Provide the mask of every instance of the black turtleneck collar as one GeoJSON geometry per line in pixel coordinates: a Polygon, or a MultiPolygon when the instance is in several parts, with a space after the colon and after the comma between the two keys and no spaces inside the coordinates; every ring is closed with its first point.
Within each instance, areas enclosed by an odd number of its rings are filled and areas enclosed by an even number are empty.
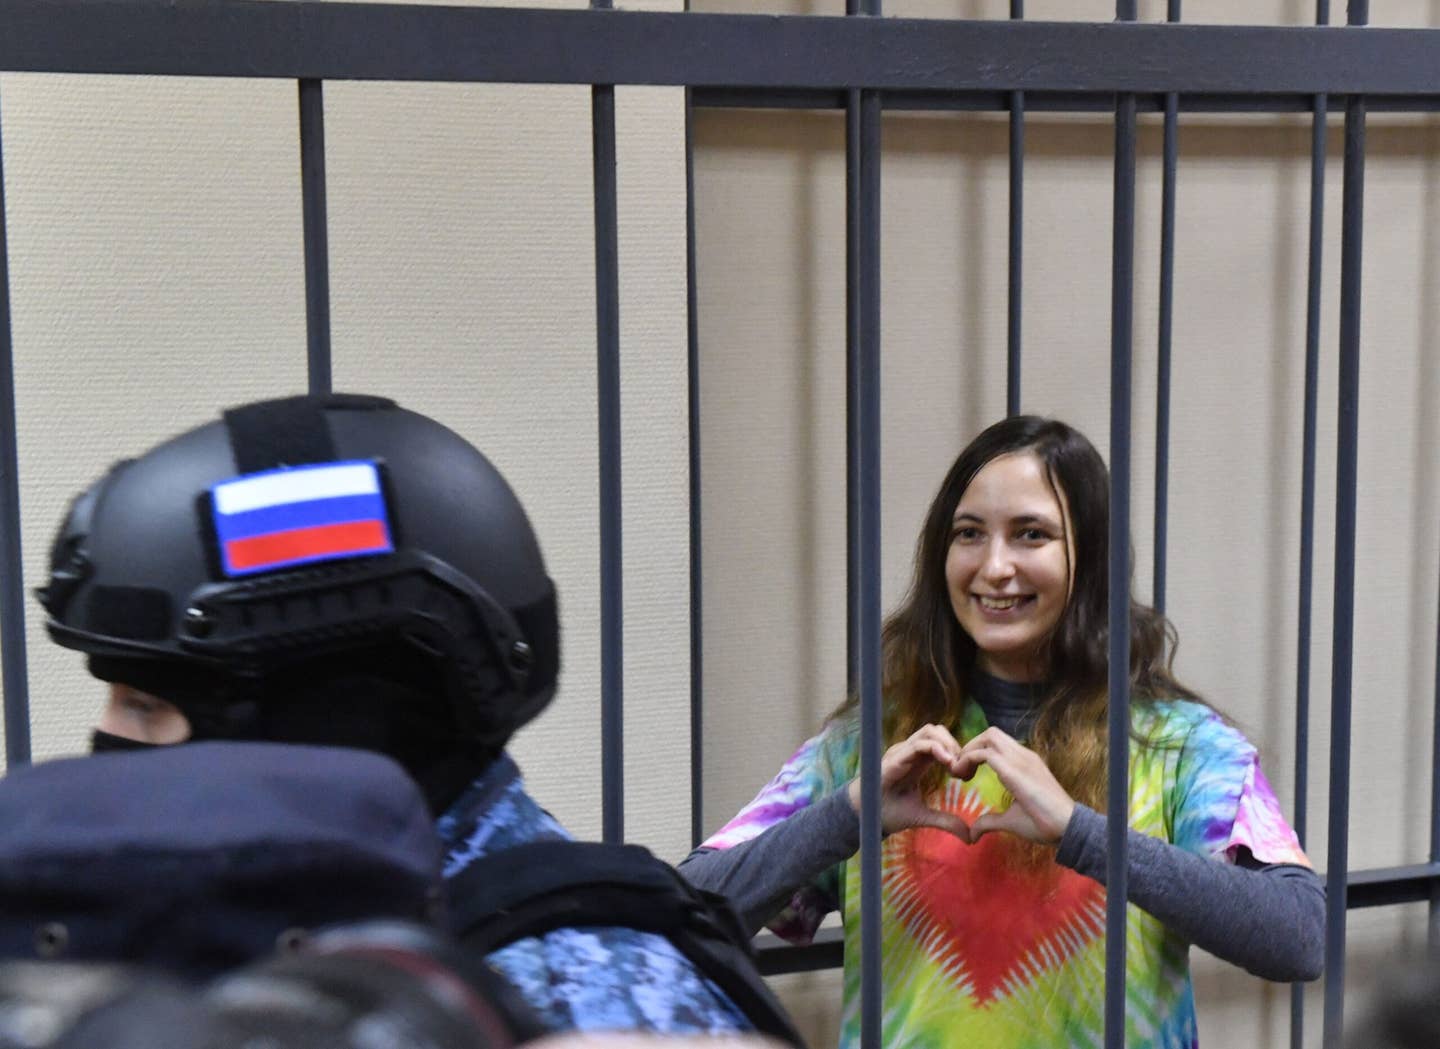
{"type": "Polygon", "coordinates": [[[1049,690],[1048,682],[1010,682],[991,675],[978,668],[972,669],[970,677],[970,694],[982,710],[989,724],[1022,741],[1027,739],[1033,724],[1034,716],[1049,690]]]}

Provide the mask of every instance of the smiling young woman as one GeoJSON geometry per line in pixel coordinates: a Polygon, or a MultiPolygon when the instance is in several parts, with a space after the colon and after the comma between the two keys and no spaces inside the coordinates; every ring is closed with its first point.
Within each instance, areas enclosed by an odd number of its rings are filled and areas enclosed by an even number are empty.
{"type": "Polygon", "coordinates": [[[1037,680],[1045,674],[1041,648],[1065,609],[1070,579],[1069,515],[1041,460],[1029,451],[997,456],[978,471],[955,508],[945,571],[951,605],[960,629],[975,642],[977,667],[1002,680],[1024,682],[1037,680]]]}
{"type": "MultiPolygon", "coordinates": [[[[882,764],[883,1039],[886,1045],[1046,1049],[1100,1043],[1103,1024],[1108,648],[1108,475],[1087,438],[1060,421],[1017,416],[984,430],[958,457],[939,486],[918,539],[911,590],[885,624],[882,641],[886,751],[882,764]]],[[[1126,1043],[1133,1049],[1192,1049],[1198,1043],[1186,952],[1192,943],[1271,980],[1314,979],[1323,963],[1324,892],[1243,735],[1172,675],[1174,632],[1162,615],[1130,597],[1132,721],[1126,1043]]],[[[804,943],[830,909],[846,914],[846,974],[841,1046],[858,1044],[858,849],[858,703],[852,696],[745,809],[687,858],[680,868],[694,883],[729,895],[749,924],[804,943]]]]}

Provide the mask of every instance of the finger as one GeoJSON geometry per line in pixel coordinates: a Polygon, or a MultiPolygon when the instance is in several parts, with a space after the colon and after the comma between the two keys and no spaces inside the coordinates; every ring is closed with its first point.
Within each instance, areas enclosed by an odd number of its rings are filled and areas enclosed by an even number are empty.
{"type": "Polygon", "coordinates": [[[917,752],[917,741],[912,737],[894,745],[887,750],[882,758],[882,774],[888,778],[891,774],[898,776],[909,770],[916,758],[917,752]]]}
{"type": "Polygon", "coordinates": [[[1039,776],[1022,760],[1018,760],[1016,755],[1010,754],[992,746],[975,752],[975,756],[983,758],[983,762],[992,770],[1002,786],[1016,799],[1028,803],[1033,787],[1039,783],[1039,776]]]}
{"type": "MultiPolygon", "coordinates": [[[[1015,760],[1020,756],[991,752],[987,761],[1001,784],[1014,800],[1007,812],[1013,814],[1018,823],[1007,822],[1001,827],[1030,840],[1050,844],[1058,843],[1074,810],[1074,801],[1040,760],[1015,760]]],[[[1027,750],[1024,756],[1034,758],[1027,750]]]]}
{"type": "Polygon", "coordinates": [[[998,727],[991,726],[967,742],[966,746],[980,746],[989,747],[999,750],[1009,750],[1013,748],[1023,746],[1011,736],[998,727]]]}
{"type": "Polygon", "coordinates": [[[933,760],[948,766],[960,756],[961,748],[951,739],[936,738],[932,737],[919,742],[917,746],[933,760]]]}
{"type": "Polygon", "coordinates": [[[951,764],[951,773],[954,777],[969,781],[975,774],[981,765],[990,763],[995,754],[992,748],[984,745],[976,746],[976,741],[972,741],[964,749],[956,760],[951,764]]]}
{"type": "Polygon", "coordinates": [[[1002,747],[989,747],[984,751],[986,764],[992,769],[1004,787],[1019,799],[1037,792],[1044,793],[1049,785],[1058,788],[1053,775],[1043,761],[1031,751],[1017,744],[1012,750],[1002,747]]]}
{"type": "Polygon", "coordinates": [[[1014,795],[1022,795],[1033,779],[1028,773],[1025,762],[1016,755],[1009,753],[992,744],[977,746],[968,745],[958,760],[952,774],[961,779],[970,780],[982,764],[989,766],[1003,786],[1014,795]]]}
{"type": "Polygon", "coordinates": [[[995,726],[989,726],[980,733],[972,738],[968,743],[975,744],[984,744],[991,743],[1005,736],[1002,730],[995,726]]]}
{"type": "Polygon", "coordinates": [[[902,745],[904,749],[890,767],[890,773],[886,778],[888,784],[893,787],[910,783],[921,775],[934,763],[949,769],[958,756],[958,751],[954,752],[941,740],[928,738],[908,740],[902,745]]]}
{"type": "Polygon", "coordinates": [[[927,738],[937,740],[947,748],[958,754],[962,747],[950,730],[942,725],[931,723],[922,727],[917,734],[923,734],[927,738]]]}
{"type": "MultiPolygon", "coordinates": [[[[907,742],[915,746],[927,745],[933,748],[938,747],[942,755],[941,760],[948,762],[958,755],[961,749],[960,745],[948,731],[939,725],[929,724],[914,732],[907,742]]],[[[930,753],[936,753],[931,748],[930,753]]]]}
{"type": "Polygon", "coordinates": [[[969,754],[980,753],[986,755],[987,762],[993,766],[996,760],[1008,758],[1012,766],[1022,765],[1033,752],[999,729],[990,728],[969,741],[961,751],[962,760],[969,754]]]}

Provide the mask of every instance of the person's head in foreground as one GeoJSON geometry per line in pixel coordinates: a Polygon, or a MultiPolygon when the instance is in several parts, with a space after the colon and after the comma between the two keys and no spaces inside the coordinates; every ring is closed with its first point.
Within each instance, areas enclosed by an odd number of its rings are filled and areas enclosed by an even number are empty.
{"type": "Polygon", "coordinates": [[[791,1034],[791,1023],[723,922],[696,923],[701,901],[642,849],[606,857],[605,877],[642,885],[650,915],[640,920],[615,907],[599,908],[612,924],[578,920],[575,908],[595,905],[600,866],[528,792],[504,748],[512,733],[541,710],[555,691],[560,656],[556,599],[533,532],[513,491],[481,453],[441,424],[376,397],[298,397],[243,406],[117,466],[75,502],[53,548],[51,579],[41,593],[54,639],[88,654],[91,672],[111,684],[111,701],[96,737],[97,748],[226,739],[328,744],[376,750],[397,760],[420,785],[435,817],[451,921],[464,948],[482,953],[536,1011],[546,1029],[737,1032],[758,1028],[791,1034]],[[541,891],[545,874],[591,877],[572,889],[541,891]],[[674,920],[662,933],[646,924],[663,912],[674,920]]]}
{"type": "Polygon", "coordinates": [[[198,740],[257,740],[358,746],[393,756],[419,781],[433,809],[441,811],[498,756],[513,732],[542,709],[554,693],[560,655],[555,593],[524,510],[502,476],[479,451],[443,425],[382,398],[337,395],[290,398],[244,405],[115,466],[74,501],[52,547],[50,583],[40,590],[52,639],[87,654],[91,673],[109,683],[109,699],[94,739],[96,750],[198,740]]]}

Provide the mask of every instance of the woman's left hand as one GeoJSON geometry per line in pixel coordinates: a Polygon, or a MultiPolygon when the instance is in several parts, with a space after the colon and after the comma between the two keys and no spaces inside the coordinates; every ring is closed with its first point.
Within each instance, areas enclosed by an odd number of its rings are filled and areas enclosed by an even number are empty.
{"type": "Polygon", "coordinates": [[[992,726],[965,744],[952,768],[952,774],[963,780],[970,780],[982,764],[989,766],[1014,800],[1004,813],[986,812],[971,824],[971,841],[990,831],[1006,831],[1033,842],[1050,845],[1058,844],[1074,811],[1075,803],[1051,772],[1041,757],[998,728],[992,726]]]}

